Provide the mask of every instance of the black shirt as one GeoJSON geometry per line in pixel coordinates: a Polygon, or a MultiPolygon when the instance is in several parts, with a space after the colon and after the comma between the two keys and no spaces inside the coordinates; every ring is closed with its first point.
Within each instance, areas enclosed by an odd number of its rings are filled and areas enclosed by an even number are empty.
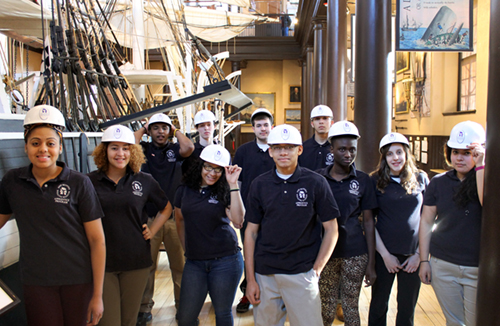
{"type": "Polygon", "coordinates": [[[195,260],[204,260],[218,258],[233,255],[239,251],[237,235],[230,223],[226,213],[226,207],[213,195],[210,187],[200,189],[192,189],[182,184],[178,189],[174,203],[176,208],[180,208],[184,219],[185,233],[185,255],[188,259],[195,260]]]}
{"type": "Polygon", "coordinates": [[[246,203],[251,183],[257,177],[262,174],[271,170],[274,166],[274,162],[269,154],[269,150],[263,151],[257,144],[256,140],[241,145],[237,150],[234,157],[233,164],[237,164],[242,170],[239,177],[239,181],[241,182],[241,196],[245,204],[246,203]]]}
{"type": "Polygon", "coordinates": [[[260,274],[296,274],[308,271],[312,268],[317,257],[322,240],[322,222],[327,222],[340,216],[336,201],[325,179],[313,171],[298,166],[293,174],[287,181],[280,178],[273,169],[261,175],[254,180],[250,187],[248,202],[245,218],[248,222],[260,225],[255,248],[255,271],[260,274]]]}
{"type": "Polygon", "coordinates": [[[361,171],[357,170],[351,164],[351,170],[349,175],[341,181],[337,181],[330,176],[330,172],[333,166],[328,167],[320,171],[320,172],[326,179],[338,204],[341,216],[337,219],[339,232],[339,238],[333,253],[331,257],[338,258],[345,258],[358,256],[368,252],[366,240],[360,223],[359,218],[363,210],[369,210],[377,208],[377,202],[372,182],[367,174],[361,171]]]}
{"type": "Polygon", "coordinates": [[[311,170],[316,171],[324,168],[328,166],[333,165],[334,161],[333,155],[330,151],[330,145],[329,141],[327,141],[321,145],[315,140],[313,134],[313,137],[305,141],[303,145],[303,153],[299,157],[299,165],[307,168],[311,170]]]}
{"type": "Polygon", "coordinates": [[[452,170],[445,173],[437,175],[432,179],[426,191],[424,198],[424,205],[437,207],[437,217],[435,221],[435,228],[432,232],[430,247],[430,251],[431,255],[451,263],[460,265],[477,267],[479,264],[479,259],[482,207],[478,199],[468,203],[465,207],[460,207],[454,202],[453,197],[461,182],[456,175],[456,171],[452,170]]]}
{"type": "Polygon", "coordinates": [[[0,214],[15,214],[20,236],[20,257],[21,275],[23,283],[28,285],[51,286],[82,284],[92,282],[92,273],[90,249],[84,227],[84,223],[104,217],[95,191],[88,177],[78,172],[71,170],[62,162],[57,162],[58,166],[62,167],[62,172],[55,178],[46,182],[41,189],[32,173],[32,165],[11,170],[5,174],[0,187],[0,214]]]}
{"type": "Polygon", "coordinates": [[[396,181],[391,179],[383,193],[375,188],[379,176],[374,175],[371,177],[373,181],[378,203],[376,228],[386,248],[391,254],[404,255],[411,255],[415,253],[418,245],[418,234],[424,193],[429,181],[426,174],[421,172],[417,175],[417,179],[419,186],[412,194],[407,194],[406,190],[396,181]]]}
{"type": "Polygon", "coordinates": [[[147,223],[148,217],[145,206],[149,201],[162,209],[168,204],[168,199],[158,184],[151,175],[141,172],[135,174],[130,171],[116,184],[101,171],[93,171],[89,175],[99,197],[105,216],[103,220],[103,227],[105,235],[107,252],[106,257],[106,272],[126,271],[150,267],[152,263],[149,241],[145,240],[142,235],[143,229],[142,225],[147,223]]]}

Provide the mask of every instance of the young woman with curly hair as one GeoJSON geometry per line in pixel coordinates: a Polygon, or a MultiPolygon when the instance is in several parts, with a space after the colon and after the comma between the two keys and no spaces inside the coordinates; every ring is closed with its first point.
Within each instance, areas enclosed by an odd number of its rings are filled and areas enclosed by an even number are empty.
{"type": "Polygon", "coordinates": [[[453,127],[448,141],[445,145],[445,157],[447,162],[453,169],[445,173],[435,176],[431,181],[425,194],[419,232],[420,250],[420,269],[419,274],[423,283],[432,285],[446,320],[447,325],[466,325],[470,326],[476,324],[476,305],[483,195],[485,150],[483,146],[485,142],[485,131],[480,124],[470,121],[464,121],[453,127]]]}
{"type": "Polygon", "coordinates": [[[230,153],[223,147],[219,145],[208,145],[201,153],[199,159],[194,162],[184,176],[184,184],[178,188],[174,204],[177,228],[181,242],[185,250],[186,261],[182,278],[178,322],[179,326],[192,326],[197,325],[197,318],[201,310],[207,294],[210,294],[216,317],[216,326],[223,326],[233,325],[232,306],[243,269],[243,260],[235,231],[230,225],[231,221],[236,228],[241,228],[245,211],[238,186],[238,180],[241,170],[237,165],[230,166],[230,153]]]}
{"type": "Polygon", "coordinates": [[[98,170],[90,173],[89,176],[96,190],[104,212],[103,226],[106,239],[107,251],[103,298],[105,309],[102,320],[99,325],[103,326],[110,325],[135,326],[142,298],[152,263],[149,241],[170,216],[172,212],[172,207],[163,191],[150,174],[140,172],[141,165],[145,162],[143,151],[139,145],[135,145],[135,138],[133,133],[129,128],[119,125],[110,127],[104,132],[101,144],[95,148],[93,154],[98,170]],[[152,203],[158,207],[159,212],[154,221],[148,228],[147,223],[148,217],[145,207],[147,203],[152,203]]]}
{"type": "Polygon", "coordinates": [[[372,297],[370,305],[368,325],[373,326],[387,326],[387,315],[389,298],[395,277],[398,278],[398,293],[397,297],[398,309],[396,320],[396,326],[413,325],[415,306],[419,295],[420,283],[418,272],[420,258],[417,250],[418,246],[418,233],[424,192],[429,182],[426,173],[418,169],[414,157],[410,152],[408,139],[403,135],[398,133],[389,133],[381,139],[379,149],[381,154],[378,168],[370,175],[376,189],[378,208],[375,212],[377,217],[376,232],[376,266],[377,280],[372,287],[372,297]]]}

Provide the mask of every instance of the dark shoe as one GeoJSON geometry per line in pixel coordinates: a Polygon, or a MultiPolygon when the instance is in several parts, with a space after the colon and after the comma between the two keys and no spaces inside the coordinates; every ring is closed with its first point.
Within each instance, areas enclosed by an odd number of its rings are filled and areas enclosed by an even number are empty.
{"type": "Polygon", "coordinates": [[[248,312],[249,309],[251,304],[246,296],[243,296],[238,304],[236,308],[237,313],[244,313],[248,312]]]}
{"type": "Polygon", "coordinates": [[[146,326],[148,322],[152,321],[152,314],[149,312],[139,312],[137,320],[136,326],[146,326]]]}
{"type": "Polygon", "coordinates": [[[339,302],[337,305],[336,312],[336,316],[339,321],[344,322],[344,318],[342,306],[339,302]]]}

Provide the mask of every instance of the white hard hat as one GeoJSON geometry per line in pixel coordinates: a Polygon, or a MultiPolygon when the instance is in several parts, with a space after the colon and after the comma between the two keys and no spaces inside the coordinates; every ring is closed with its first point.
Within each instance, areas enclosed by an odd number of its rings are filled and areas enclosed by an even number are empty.
{"type": "Polygon", "coordinates": [[[194,125],[196,126],[199,124],[207,122],[212,121],[215,123],[216,119],[215,115],[210,111],[208,110],[200,110],[195,114],[194,121],[194,125]]]}
{"type": "Polygon", "coordinates": [[[294,126],[283,124],[272,129],[269,134],[268,139],[268,145],[279,144],[285,144],[302,145],[302,138],[300,132],[294,126]]]}
{"type": "Polygon", "coordinates": [[[229,151],[220,145],[209,145],[203,149],[200,155],[200,158],[205,161],[214,164],[225,167],[230,165],[230,155],[229,151]]]}
{"type": "Polygon", "coordinates": [[[339,121],[335,123],[330,127],[330,128],[328,136],[329,140],[333,137],[340,136],[344,136],[348,135],[353,136],[360,138],[360,136],[357,127],[352,123],[348,121],[339,121]]]}
{"type": "Polygon", "coordinates": [[[171,127],[172,127],[172,123],[171,120],[166,114],[162,113],[157,113],[150,118],[148,122],[148,126],[151,126],[152,124],[159,123],[163,123],[167,124],[171,127]]]}
{"type": "Polygon", "coordinates": [[[456,149],[467,149],[467,146],[473,143],[485,144],[486,138],[485,131],[481,124],[471,121],[465,121],[461,122],[454,126],[450,134],[450,137],[447,143],[448,147],[456,149]]]}
{"type": "Polygon", "coordinates": [[[271,123],[273,123],[273,117],[270,111],[264,108],[258,108],[252,113],[250,121],[253,122],[254,116],[261,113],[266,115],[269,116],[271,123]]]}
{"type": "Polygon", "coordinates": [[[55,125],[61,127],[61,130],[64,130],[65,126],[65,119],[61,111],[54,107],[49,105],[39,105],[30,109],[27,113],[24,120],[24,126],[27,126],[35,124],[50,124],[55,125]]]}
{"type": "Polygon", "coordinates": [[[102,137],[101,142],[121,142],[131,144],[135,144],[135,138],[134,134],[131,129],[122,125],[115,125],[110,127],[105,130],[102,137]]]}
{"type": "Polygon", "coordinates": [[[409,142],[407,138],[403,135],[399,133],[395,132],[391,132],[391,133],[386,134],[381,140],[379,144],[379,152],[385,146],[389,144],[396,143],[407,144],[405,145],[409,146],[409,142]]]}
{"type": "Polygon", "coordinates": [[[313,109],[310,116],[311,120],[316,117],[320,117],[324,116],[328,117],[333,118],[333,114],[331,109],[328,106],[324,105],[318,105],[313,108],[313,109]]]}

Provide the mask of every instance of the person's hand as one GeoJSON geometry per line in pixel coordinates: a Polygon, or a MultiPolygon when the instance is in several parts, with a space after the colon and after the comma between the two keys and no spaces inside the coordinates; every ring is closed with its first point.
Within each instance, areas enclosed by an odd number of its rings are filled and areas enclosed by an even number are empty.
{"type": "Polygon", "coordinates": [[[177,129],[176,127],[172,125],[170,128],[169,137],[174,137],[175,135],[175,133],[177,129]]]}
{"type": "Polygon", "coordinates": [[[242,170],[243,169],[237,166],[239,165],[231,165],[233,166],[229,166],[225,167],[226,177],[226,179],[229,185],[232,185],[237,184],[239,176],[242,170]]]}
{"type": "Polygon", "coordinates": [[[429,262],[421,262],[420,265],[419,274],[420,280],[421,278],[422,283],[427,284],[431,284],[431,267],[429,262]]]}
{"type": "Polygon", "coordinates": [[[472,150],[471,151],[472,156],[475,163],[476,167],[483,166],[484,166],[485,162],[484,163],[485,157],[485,149],[481,144],[477,143],[472,143],[467,147],[472,150]]]}
{"type": "Polygon", "coordinates": [[[145,240],[148,240],[152,238],[152,234],[147,224],[143,224],[142,227],[143,227],[143,231],[142,233],[145,240]]]}
{"type": "Polygon", "coordinates": [[[248,281],[247,279],[247,285],[245,293],[245,295],[248,299],[252,305],[259,304],[260,302],[260,290],[259,286],[255,280],[253,281],[248,281]]]}
{"type": "Polygon", "coordinates": [[[364,286],[367,287],[371,286],[375,283],[377,276],[375,271],[374,264],[369,264],[368,265],[365,274],[365,279],[364,281],[366,285],[364,286]]]}
{"type": "Polygon", "coordinates": [[[102,298],[103,297],[97,296],[91,298],[88,308],[87,317],[87,325],[97,325],[102,317],[104,309],[102,298]]]}
{"type": "Polygon", "coordinates": [[[416,272],[418,268],[420,263],[420,259],[419,254],[414,254],[405,260],[402,265],[404,271],[408,273],[412,273],[416,272]]]}
{"type": "Polygon", "coordinates": [[[389,273],[396,273],[404,267],[400,264],[398,258],[391,254],[390,254],[385,257],[383,257],[384,263],[389,273]]]}

